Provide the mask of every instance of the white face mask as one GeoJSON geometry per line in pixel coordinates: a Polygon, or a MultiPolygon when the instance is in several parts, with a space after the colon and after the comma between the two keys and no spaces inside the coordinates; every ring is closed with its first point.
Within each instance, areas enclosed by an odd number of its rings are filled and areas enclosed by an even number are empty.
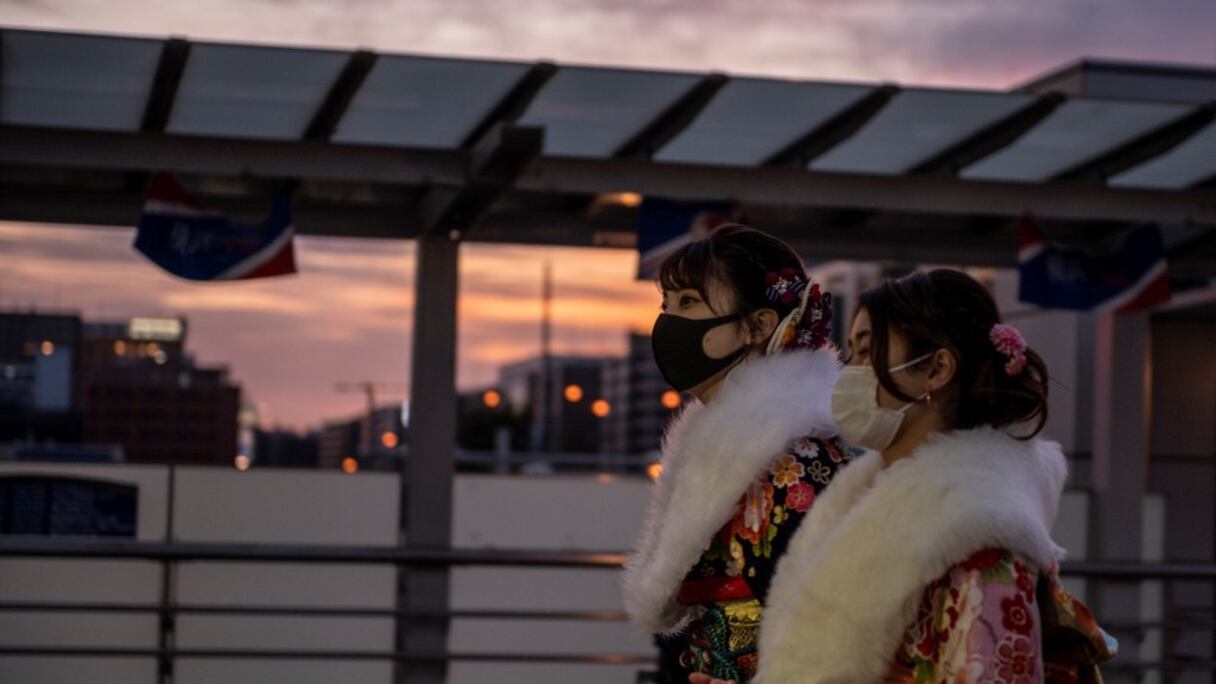
{"type": "MultiPolygon", "coordinates": [[[[833,390],[831,401],[833,416],[846,443],[878,451],[886,449],[897,437],[906,413],[914,403],[909,403],[898,409],[892,409],[879,406],[877,402],[878,380],[871,366],[846,366],[842,371],[833,390]]],[[[931,353],[890,369],[890,373],[895,373],[915,365],[931,357],[931,353]]]]}

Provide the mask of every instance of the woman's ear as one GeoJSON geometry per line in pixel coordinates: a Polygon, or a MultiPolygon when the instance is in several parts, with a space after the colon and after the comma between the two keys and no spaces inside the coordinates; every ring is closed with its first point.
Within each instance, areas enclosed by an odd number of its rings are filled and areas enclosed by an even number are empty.
{"type": "Polygon", "coordinates": [[[777,311],[770,309],[762,309],[751,315],[751,323],[748,335],[747,343],[753,345],[762,343],[769,339],[775,331],[780,322],[777,311]]]}
{"type": "Polygon", "coordinates": [[[953,379],[957,371],[957,360],[954,354],[946,349],[940,349],[932,356],[928,376],[928,391],[933,392],[939,391],[948,385],[953,379]]]}

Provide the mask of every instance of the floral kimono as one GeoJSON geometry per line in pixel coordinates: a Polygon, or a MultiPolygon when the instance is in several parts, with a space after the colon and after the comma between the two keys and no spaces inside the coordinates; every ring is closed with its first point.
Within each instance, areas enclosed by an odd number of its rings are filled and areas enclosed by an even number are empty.
{"type": "Polygon", "coordinates": [[[884,681],[888,684],[929,684],[961,682],[1017,684],[1048,682],[1055,684],[1084,684],[1101,681],[1095,666],[1113,656],[1118,647],[1097,625],[1088,609],[1061,586],[1056,567],[1039,577],[1029,560],[998,547],[978,551],[925,589],[912,626],[908,630],[884,681]]]}
{"type": "Polygon", "coordinates": [[[755,358],[732,371],[711,403],[690,405],[670,427],[663,443],[663,473],[653,493],[650,510],[636,551],[627,564],[623,580],[625,606],[635,623],[652,633],[683,633],[687,640],[680,662],[683,668],[745,683],[755,671],[760,618],[776,565],[798,526],[849,454],[833,440],[836,430],[830,415],[829,395],[840,365],[833,350],[796,350],[755,358]]]}
{"type": "Polygon", "coordinates": [[[1066,463],[1058,445],[1041,440],[1019,441],[998,430],[985,428],[939,434],[907,458],[885,468],[880,454],[867,453],[842,470],[795,535],[773,581],[759,643],[759,683],[881,682],[885,684],[1099,682],[1095,665],[1110,656],[1115,646],[1097,627],[1087,609],[1064,591],[1057,579],[1056,562],[1063,552],[1049,538],[1066,475],[1066,463]]]}

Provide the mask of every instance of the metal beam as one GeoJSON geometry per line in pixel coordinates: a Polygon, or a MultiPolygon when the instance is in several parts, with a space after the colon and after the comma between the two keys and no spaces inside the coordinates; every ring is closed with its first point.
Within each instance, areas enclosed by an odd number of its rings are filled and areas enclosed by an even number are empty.
{"type": "Polygon", "coordinates": [[[617,149],[613,156],[619,158],[642,159],[650,159],[653,155],[692,123],[709,104],[720,90],[728,81],[728,77],[721,73],[711,73],[703,78],[661,113],[650,123],[617,149]]]}
{"type": "Polygon", "coordinates": [[[276,179],[295,177],[308,180],[353,181],[404,185],[433,184],[462,185],[466,178],[465,154],[457,150],[431,150],[332,144],[318,141],[276,141],[225,139],[178,135],[76,130],[0,125],[0,163],[67,169],[134,171],[161,170],[174,173],[276,179]]]}
{"type": "MultiPolygon", "coordinates": [[[[513,185],[519,190],[550,194],[592,194],[627,191],[686,200],[723,201],[793,207],[830,207],[963,215],[1021,216],[1028,210],[1046,219],[1174,222],[1216,226],[1216,194],[1210,190],[1164,190],[1109,187],[1083,184],[975,181],[951,177],[844,174],[775,167],[744,168],[607,159],[541,158],[529,166],[513,185]]],[[[236,178],[298,179],[395,185],[464,186],[469,178],[468,152],[355,146],[309,141],[271,141],[237,140],[141,133],[92,132],[0,125],[0,164],[87,172],[162,169],[170,172],[236,178]]]]}
{"type": "MultiPolygon", "coordinates": [[[[550,664],[655,665],[654,656],[633,654],[576,654],[467,652],[463,653],[450,653],[445,650],[413,651],[397,651],[300,649],[176,648],[164,649],[129,647],[0,646],[0,657],[33,657],[43,659],[59,657],[118,658],[173,658],[237,660],[241,659],[319,661],[335,660],[344,661],[393,661],[397,663],[418,663],[410,671],[424,667],[446,668],[446,662],[550,664]]],[[[410,679],[410,684],[430,680],[410,679]]]]}
{"type": "Polygon", "coordinates": [[[1057,182],[1103,182],[1107,179],[1166,152],[1180,144],[1216,119],[1216,102],[1199,107],[1187,114],[1105,152],[1054,176],[1051,180],[1057,182]]]}
{"type": "Polygon", "coordinates": [[[306,140],[329,140],[333,134],[352,101],[378,59],[376,54],[367,50],[358,50],[352,54],[304,131],[302,138],[306,140]]]}
{"type": "Polygon", "coordinates": [[[190,52],[191,46],[187,40],[180,38],[169,38],[163,44],[157,67],[139,130],[146,132],[162,132],[166,129],[190,52]]]}
{"type": "Polygon", "coordinates": [[[1067,99],[1063,95],[1053,92],[1039,96],[1030,104],[953,145],[911,166],[905,173],[923,175],[956,175],[962,169],[1010,145],[1045,118],[1067,99]]]}
{"type": "MultiPolygon", "coordinates": [[[[426,233],[418,237],[416,248],[415,302],[412,346],[409,438],[410,456],[403,461],[400,519],[401,543],[409,549],[445,552],[451,550],[453,489],[456,449],[456,390],[457,306],[459,282],[459,241],[441,233],[426,233]]],[[[406,610],[449,610],[449,574],[447,568],[410,568],[398,573],[398,608],[406,610]]],[[[448,619],[442,618],[397,621],[396,649],[443,652],[447,646],[448,619]]],[[[399,668],[394,681],[415,684],[441,684],[446,678],[446,666],[442,661],[409,667],[408,673],[399,668]]]]}
{"type": "Polygon", "coordinates": [[[895,94],[899,92],[898,86],[888,84],[878,87],[858,101],[788,145],[765,161],[763,166],[776,166],[804,168],[814,159],[823,154],[850,137],[882,110],[895,94]]]}
{"type": "Polygon", "coordinates": [[[466,231],[474,226],[508,189],[524,168],[543,152],[543,128],[521,127],[514,125],[558,68],[550,62],[539,62],[531,67],[499,102],[463,140],[461,147],[470,156],[466,182],[459,188],[433,186],[420,198],[416,209],[423,231],[448,230],[466,231]]]}
{"type": "Polygon", "coordinates": [[[449,230],[465,231],[474,227],[499,198],[512,186],[516,178],[541,154],[543,147],[543,128],[517,126],[513,124],[501,123],[492,128],[470,153],[467,183],[462,188],[431,187],[419,201],[417,211],[422,231],[449,230]]]}
{"type": "Polygon", "coordinates": [[[521,191],[587,193],[629,191],[681,200],[729,200],[780,206],[820,206],[953,215],[994,215],[1020,217],[1028,211],[1044,218],[1080,221],[1169,222],[1216,225],[1216,193],[1208,191],[1167,191],[1055,183],[997,182],[933,176],[892,176],[834,173],[775,167],[743,168],[702,166],[685,164],[655,164],[625,160],[592,160],[568,158],[540,158],[515,184],[521,191]]]}
{"type": "MultiPolygon", "coordinates": [[[[801,253],[817,259],[892,260],[1015,267],[1016,239],[1010,221],[1003,221],[989,232],[943,228],[941,215],[913,217],[888,225],[886,220],[850,229],[826,226],[817,218],[800,221],[771,217],[759,212],[748,216],[755,226],[781,236],[801,253]]],[[[474,230],[463,235],[464,241],[497,244],[553,245],[621,249],[634,249],[636,241],[633,211],[602,212],[592,215],[574,215],[528,204],[521,194],[488,213],[474,230]]],[[[55,224],[131,227],[138,216],[143,197],[135,191],[86,190],[52,185],[18,185],[0,184],[0,219],[55,224]]],[[[406,201],[375,203],[333,201],[309,196],[306,191],[296,198],[293,208],[300,234],[364,238],[413,239],[421,230],[406,201]]],[[[1170,256],[1171,272],[1181,277],[1216,278],[1216,258],[1209,249],[1188,249],[1170,256]]],[[[198,199],[206,205],[236,216],[257,216],[272,198],[268,193],[237,197],[202,194],[198,199]]],[[[1076,235],[1084,241],[1084,230],[1076,235]]]]}
{"type": "Polygon", "coordinates": [[[514,85],[510,90],[482,119],[465,137],[461,144],[461,148],[467,150],[475,149],[479,141],[484,139],[496,125],[516,122],[523,114],[539,92],[557,71],[558,67],[550,62],[541,61],[534,64],[528,70],[514,85]]]}

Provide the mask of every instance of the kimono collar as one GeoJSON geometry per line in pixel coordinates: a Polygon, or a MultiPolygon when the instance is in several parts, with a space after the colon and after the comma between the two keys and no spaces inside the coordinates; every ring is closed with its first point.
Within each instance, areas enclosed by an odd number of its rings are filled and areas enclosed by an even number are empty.
{"type": "Polygon", "coordinates": [[[681,582],[711,542],[713,535],[730,519],[745,491],[797,437],[830,438],[837,432],[830,410],[830,393],[840,369],[836,351],[827,349],[812,351],[793,351],[756,358],[738,367],[724,379],[719,392],[709,404],[693,403],[672,424],[665,435],[662,451],[663,474],[652,494],[649,510],[635,554],[628,560],[623,578],[625,607],[635,622],[652,633],[678,629],[685,612],[674,600],[681,582]]]}
{"type": "Polygon", "coordinates": [[[1068,470],[1059,444],[1042,440],[1020,441],[1000,431],[987,428],[941,434],[904,459],[884,470],[880,454],[870,452],[843,469],[816,502],[779,563],[770,589],[759,640],[760,669],[755,684],[880,682],[915,614],[923,589],[979,549],[1001,547],[1025,556],[1041,570],[1048,570],[1064,553],[1049,537],[1068,470]]]}

